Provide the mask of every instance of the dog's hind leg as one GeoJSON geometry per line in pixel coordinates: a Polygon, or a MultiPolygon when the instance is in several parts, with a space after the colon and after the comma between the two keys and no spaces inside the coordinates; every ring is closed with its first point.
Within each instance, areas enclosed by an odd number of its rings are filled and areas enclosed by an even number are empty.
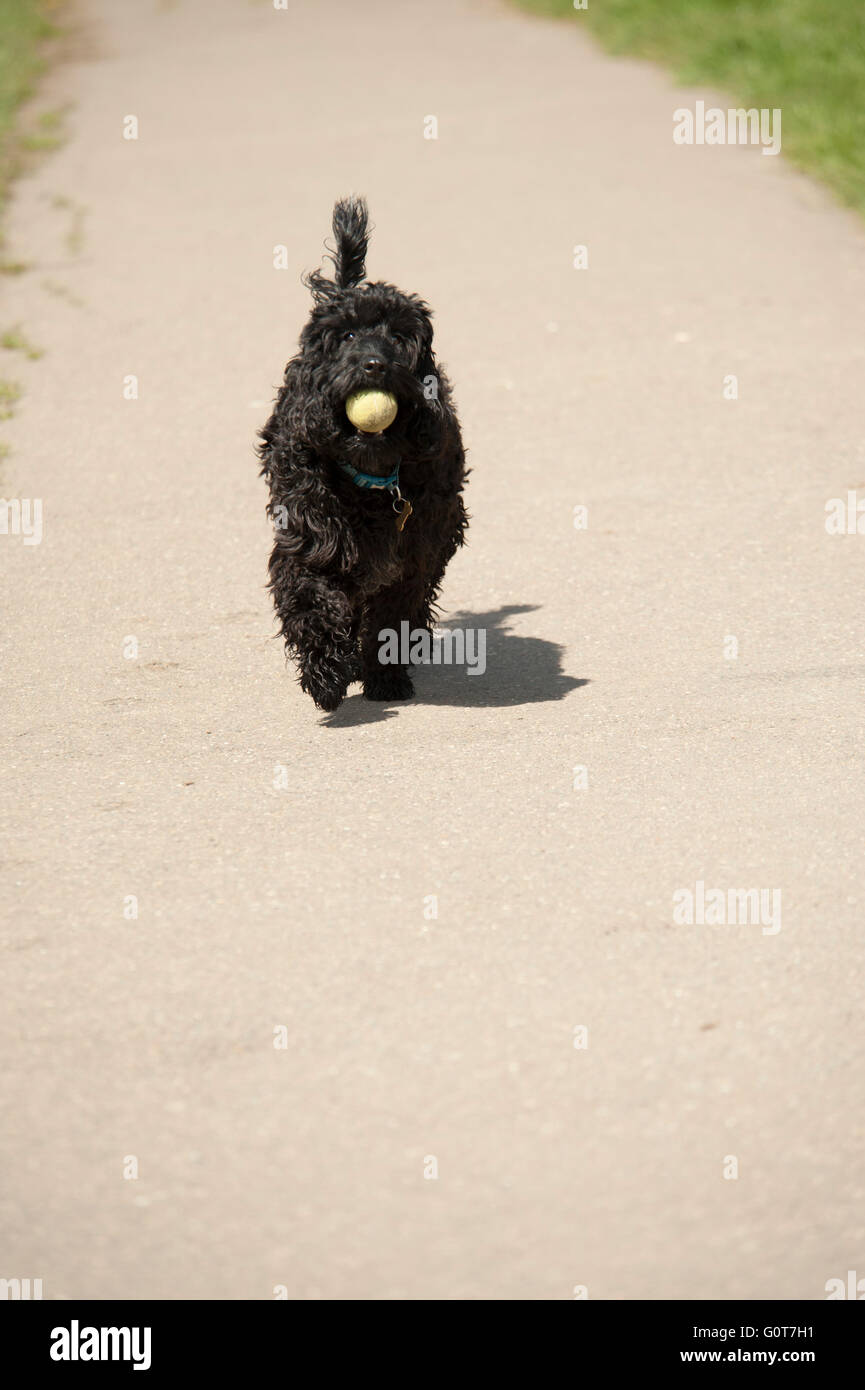
{"type": "Polygon", "coordinates": [[[364,618],[361,648],[361,660],[364,697],[369,700],[384,701],[410,699],[414,693],[414,685],[408,673],[408,663],[401,659],[404,654],[399,648],[402,640],[401,622],[411,622],[411,617],[418,607],[420,595],[408,591],[403,581],[383,589],[370,598],[364,618]],[[381,639],[379,633],[387,634],[381,639]]]}
{"type": "Polygon", "coordinates": [[[462,538],[465,522],[462,526],[447,543],[438,554],[427,572],[427,579],[420,602],[409,615],[414,628],[420,628],[432,633],[438,621],[437,602],[447,564],[463,541],[462,538]]]}

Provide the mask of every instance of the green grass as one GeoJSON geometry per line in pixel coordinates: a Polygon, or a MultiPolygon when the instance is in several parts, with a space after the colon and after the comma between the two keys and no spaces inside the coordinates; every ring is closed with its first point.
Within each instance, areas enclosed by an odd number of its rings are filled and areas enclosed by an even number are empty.
{"type": "Polygon", "coordinates": [[[18,383],[0,378],[0,420],[10,419],[14,413],[14,408],[21,396],[21,389],[18,383]]]}
{"type": "Polygon", "coordinates": [[[737,106],[782,109],[782,153],[799,167],[822,178],[843,202],[865,212],[865,0],[588,0],[588,9],[575,12],[572,0],[519,0],[523,7],[538,14],[568,16],[570,22],[585,25],[610,51],[653,59],[669,67],[680,81],[693,85],[704,83],[723,89],[737,106]]]}
{"type": "Polygon", "coordinates": [[[22,148],[29,152],[42,152],[57,149],[64,139],[63,122],[65,114],[65,109],[57,109],[43,111],[35,120],[33,129],[20,137],[22,148]]]}
{"type": "Polygon", "coordinates": [[[45,41],[57,33],[51,17],[59,11],[57,0],[0,0],[0,209],[6,199],[9,181],[18,170],[27,140],[57,144],[57,123],[52,112],[38,119],[36,131],[21,134],[16,127],[16,114],[21,104],[32,94],[35,82],[43,68],[42,47],[45,41]]]}
{"type": "MultiPolygon", "coordinates": [[[[19,109],[32,94],[45,62],[44,51],[48,40],[60,34],[53,21],[67,0],[0,0],[0,215],[7,200],[10,182],[21,169],[27,158],[56,147],[62,137],[63,110],[46,110],[30,117],[27,128],[20,122],[19,109]]],[[[5,350],[20,352],[34,360],[43,354],[16,325],[3,332],[0,341],[5,350]]],[[[0,420],[11,419],[22,389],[16,382],[0,378],[0,420]]],[[[29,267],[26,262],[0,254],[0,275],[23,274],[29,267]]],[[[0,460],[5,459],[10,451],[8,443],[0,440],[0,460]]],[[[3,245],[3,237],[0,231],[0,249],[3,245]]]]}
{"type": "Polygon", "coordinates": [[[11,351],[18,351],[31,360],[36,360],[43,356],[43,351],[30,341],[22,330],[20,325],[15,324],[0,335],[0,345],[3,349],[11,351]]]}

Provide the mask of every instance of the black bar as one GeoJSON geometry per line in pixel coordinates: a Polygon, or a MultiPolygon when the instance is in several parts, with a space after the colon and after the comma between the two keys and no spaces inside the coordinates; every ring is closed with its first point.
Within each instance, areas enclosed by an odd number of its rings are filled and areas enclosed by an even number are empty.
{"type": "Polygon", "coordinates": [[[504,1357],[504,1369],[514,1371],[513,1353],[539,1358],[533,1380],[543,1379],[540,1366],[563,1357],[576,1374],[593,1366],[611,1373],[634,1370],[698,1374],[708,1366],[729,1373],[754,1366],[769,1371],[792,1368],[821,1376],[860,1369],[864,1324],[860,1311],[838,1307],[838,1301],[571,1302],[565,1314],[544,1314],[543,1341],[533,1340],[540,1329],[533,1316],[509,1314],[507,1327],[497,1332],[486,1323],[496,1305],[474,1302],[463,1311],[424,1312],[416,1323],[413,1309],[401,1310],[378,1330],[374,1312],[367,1305],[357,1326],[352,1303],[304,1303],[301,1311],[287,1302],[25,1301],[7,1301],[0,1316],[4,1363],[20,1366],[19,1377],[36,1371],[60,1382],[69,1376],[133,1375],[133,1383],[185,1373],[223,1378],[273,1365],[293,1377],[308,1353],[317,1365],[316,1375],[332,1373],[341,1356],[355,1369],[385,1370],[411,1380],[436,1372],[450,1376],[468,1360],[483,1359],[486,1375],[497,1357],[504,1357]],[[419,1339],[415,1370],[392,1337],[419,1339]],[[458,1354],[446,1334],[452,1328],[467,1348],[458,1354]],[[106,1359],[85,1359],[93,1349],[106,1359]]]}

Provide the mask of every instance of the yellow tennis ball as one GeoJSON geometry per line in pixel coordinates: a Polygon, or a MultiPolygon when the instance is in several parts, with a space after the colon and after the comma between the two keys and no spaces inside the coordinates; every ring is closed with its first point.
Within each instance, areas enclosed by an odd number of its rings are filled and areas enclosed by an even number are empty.
{"type": "Polygon", "coordinates": [[[396,417],[398,410],[396,398],[389,392],[371,389],[355,391],[347,400],[345,408],[348,418],[357,429],[367,433],[378,433],[389,427],[396,417]]]}

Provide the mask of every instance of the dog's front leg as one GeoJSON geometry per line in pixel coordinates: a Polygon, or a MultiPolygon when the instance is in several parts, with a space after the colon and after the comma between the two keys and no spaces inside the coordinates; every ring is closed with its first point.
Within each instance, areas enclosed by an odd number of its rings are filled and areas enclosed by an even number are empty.
{"type": "Polygon", "coordinates": [[[271,566],[271,588],[287,651],[295,658],[301,687],[322,711],[331,712],[339,706],[352,679],[357,679],[356,639],[352,603],[344,585],[335,577],[306,569],[285,559],[275,552],[271,566]]]}

